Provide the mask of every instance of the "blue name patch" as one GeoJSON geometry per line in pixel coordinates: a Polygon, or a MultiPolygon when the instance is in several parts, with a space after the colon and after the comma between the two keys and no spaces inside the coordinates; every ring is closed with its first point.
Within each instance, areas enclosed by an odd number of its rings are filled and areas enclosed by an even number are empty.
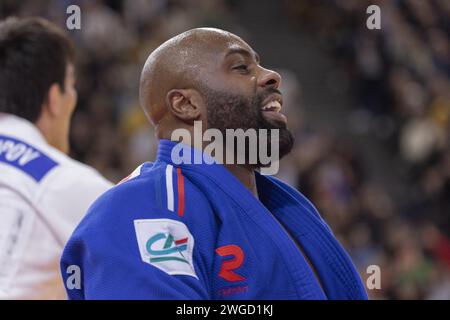
{"type": "Polygon", "coordinates": [[[59,164],[35,148],[23,142],[10,137],[0,135],[0,162],[2,162],[15,167],[31,177],[38,182],[51,170],[59,164]]]}

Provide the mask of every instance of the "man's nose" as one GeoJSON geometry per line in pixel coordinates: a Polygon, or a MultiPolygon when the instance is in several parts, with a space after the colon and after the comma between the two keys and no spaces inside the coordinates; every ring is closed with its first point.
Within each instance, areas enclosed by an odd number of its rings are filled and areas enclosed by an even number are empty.
{"type": "Polygon", "coordinates": [[[265,88],[269,87],[272,88],[277,89],[280,87],[281,81],[281,75],[276,72],[272,70],[266,69],[261,67],[261,71],[260,76],[258,81],[258,85],[265,88]]]}

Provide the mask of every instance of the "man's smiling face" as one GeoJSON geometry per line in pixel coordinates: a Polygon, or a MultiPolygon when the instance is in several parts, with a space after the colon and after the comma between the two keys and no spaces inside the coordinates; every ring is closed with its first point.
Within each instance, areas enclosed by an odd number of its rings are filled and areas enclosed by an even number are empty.
{"type": "Polygon", "coordinates": [[[205,100],[207,116],[207,127],[219,129],[224,134],[226,129],[279,129],[280,139],[279,143],[280,153],[280,158],[291,151],[293,144],[293,136],[287,128],[287,117],[281,113],[282,103],[282,96],[279,90],[281,79],[279,74],[271,70],[266,69],[260,65],[260,58],[248,44],[238,37],[227,32],[219,33],[210,42],[215,48],[208,53],[208,61],[204,62],[205,71],[200,78],[199,88],[205,100]]]}
{"type": "Polygon", "coordinates": [[[170,39],[154,50],[145,63],[141,76],[140,91],[140,101],[149,119],[155,126],[159,138],[171,139],[171,133],[178,129],[193,130],[194,121],[202,121],[202,129],[218,129],[226,137],[226,129],[256,130],[258,137],[257,147],[261,146],[272,155],[270,148],[274,137],[279,158],[290,152],[293,145],[293,136],[287,128],[287,118],[281,113],[282,103],[282,96],[279,90],[281,79],[279,74],[261,66],[260,59],[253,49],[239,37],[226,31],[210,28],[200,28],[187,31],[170,39]],[[278,129],[279,137],[271,134],[271,129],[278,129]],[[260,129],[266,129],[267,136],[262,136],[260,129]],[[263,140],[267,141],[266,147],[263,140]]]}

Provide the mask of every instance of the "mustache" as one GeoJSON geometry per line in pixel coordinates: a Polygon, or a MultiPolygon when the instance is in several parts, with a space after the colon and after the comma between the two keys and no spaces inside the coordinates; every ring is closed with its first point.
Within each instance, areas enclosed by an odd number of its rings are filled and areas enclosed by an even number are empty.
{"type": "Polygon", "coordinates": [[[265,89],[265,90],[259,94],[257,94],[257,104],[259,105],[269,96],[273,94],[277,94],[282,95],[281,91],[275,88],[274,88],[265,89]]]}

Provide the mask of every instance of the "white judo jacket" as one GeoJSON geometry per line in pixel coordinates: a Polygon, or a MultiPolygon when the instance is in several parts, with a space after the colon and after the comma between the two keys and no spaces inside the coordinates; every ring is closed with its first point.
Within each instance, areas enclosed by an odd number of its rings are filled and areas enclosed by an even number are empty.
{"type": "Polygon", "coordinates": [[[28,121],[10,114],[0,113],[0,299],[65,299],[66,296],[60,273],[59,262],[64,245],[92,202],[113,185],[94,169],[72,159],[48,144],[38,129],[28,121]]]}

